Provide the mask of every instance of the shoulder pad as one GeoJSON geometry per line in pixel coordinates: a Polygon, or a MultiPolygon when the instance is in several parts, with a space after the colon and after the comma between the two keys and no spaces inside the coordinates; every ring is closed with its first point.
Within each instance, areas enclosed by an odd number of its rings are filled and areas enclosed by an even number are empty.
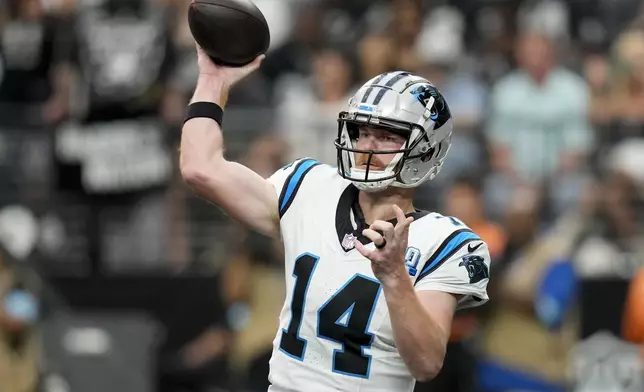
{"type": "Polygon", "coordinates": [[[278,201],[279,215],[281,218],[291,205],[306,175],[316,166],[321,164],[315,160],[308,158],[303,158],[295,161],[285,166],[272,175],[269,180],[274,186],[279,197],[278,201]]]}

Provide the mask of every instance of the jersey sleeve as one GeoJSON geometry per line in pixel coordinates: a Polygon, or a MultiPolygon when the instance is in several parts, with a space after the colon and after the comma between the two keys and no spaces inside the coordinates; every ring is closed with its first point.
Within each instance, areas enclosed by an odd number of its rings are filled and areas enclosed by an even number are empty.
{"type": "Polygon", "coordinates": [[[281,168],[267,179],[273,186],[278,197],[278,207],[280,219],[285,214],[293,202],[298,191],[306,175],[316,166],[320,165],[320,163],[310,158],[301,158],[281,168]]]}
{"type": "Polygon", "coordinates": [[[455,231],[450,237],[446,238],[425,263],[414,284],[415,290],[433,290],[462,295],[458,304],[458,309],[479,306],[488,301],[487,288],[490,275],[490,257],[487,244],[471,231],[467,230],[455,231]]]}

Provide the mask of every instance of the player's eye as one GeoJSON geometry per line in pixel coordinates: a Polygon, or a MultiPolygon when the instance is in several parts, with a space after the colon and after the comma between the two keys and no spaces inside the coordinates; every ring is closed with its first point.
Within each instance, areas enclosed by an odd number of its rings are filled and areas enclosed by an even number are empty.
{"type": "Polygon", "coordinates": [[[360,129],[358,133],[358,138],[368,138],[370,135],[369,131],[360,129]]]}

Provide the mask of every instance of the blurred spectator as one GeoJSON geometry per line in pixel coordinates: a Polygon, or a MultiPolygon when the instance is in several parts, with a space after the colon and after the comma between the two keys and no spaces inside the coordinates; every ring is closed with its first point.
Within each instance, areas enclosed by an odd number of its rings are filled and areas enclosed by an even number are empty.
{"type": "Polygon", "coordinates": [[[609,122],[611,118],[611,108],[613,104],[610,97],[611,87],[610,66],[607,58],[602,54],[591,54],[584,60],[584,72],[586,80],[589,86],[590,96],[590,119],[593,125],[597,127],[606,126],[609,122]]]}
{"type": "MultiPolygon", "coordinates": [[[[517,42],[516,57],[519,69],[506,76],[495,85],[487,133],[492,143],[492,164],[497,176],[491,180],[490,190],[495,192],[490,199],[496,212],[501,211],[516,185],[523,182],[541,185],[556,173],[558,177],[570,175],[568,181],[560,184],[575,188],[567,193],[579,193],[580,186],[572,174],[578,174],[591,147],[592,135],[588,120],[589,95],[587,86],[581,78],[558,65],[554,45],[544,36],[531,33],[522,36],[517,42]]],[[[565,191],[556,186],[557,191],[565,191]]]]}
{"type": "Polygon", "coordinates": [[[464,48],[465,25],[464,16],[455,8],[445,4],[432,7],[426,14],[422,21],[422,25],[415,42],[415,48],[421,60],[425,62],[442,63],[455,63],[465,57],[464,48]]]}
{"type": "Polygon", "coordinates": [[[574,74],[558,66],[554,49],[550,41],[545,37],[533,34],[522,36],[518,42],[516,54],[520,69],[511,73],[496,84],[493,96],[491,117],[488,132],[493,144],[493,162],[495,170],[513,179],[538,181],[560,170],[571,171],[579,167],[591,145],[591,131],[587,122],[588,108],[588,98],[587,88],[583,80],[574,74]]]}
{"type": "Polygon", "coordinates": [[[306,157],[312,157],[321,162],[335,166],[337,162],[337,153],[333,141],[337,134],[337,120],[339,112],[344,110],[350,97],[353,93],[352,89],[355,81],[353,68],[350,55],[338,49],[328,48],[315,53],[312,60],[312,74],[308,79],[294,78],[288,84],[284,82],[280,89],[282,98],[278,108],[279,117],[278,130],[290,147],[298,155],[291,158],[306,157]]]}
{"type": "Polygon", "coordinates": [[[60,19],[46,13],[41,0],[8,0],[8,18],[0,21],[0,125],[33,125],[54,124],[62,120],[67,115],[71,80],[70,57],[64,29],[60,19]]]}
{"type": "Polygon", "coordinates": [[[393,51],[392,45],[388,42],[377,36],[367,36],[358,43],[359,47],[361,74],[362,79],[371,77],[386,72],[392,71],[395,69],[393,51]]]}
{"type": "Polygon", "coordinates": [[[17,202],[32,205],[48,199],[52,185],[51,152],[51,128],[67,117],[71,78],[70,55],[66,41],[64,19],[47,11],[40,0],[11,0],[6,2],[4,11],[0,8],[0,175],[3,188],[0,192],[0,202],[17,202]]]}
{"type": "Polygon", "coordinates": [[[175,60],[168,25],[167,7],[156,1],[135,0],[131,1],[111,0],[100,0],[93,3],[82,2],[78,4],[75,24],[77,43],[77,62],[81,72],[86,75],[84,90],[89,88],[87,113],[88,121],[98,121],[102,118],[120,118],[156,112],[158,101],[168,74],[175,60]]]}
{"type": "Polygon", "coordinates": [[[588,232],[578,244],[575,254],[576,266],[580,274],[585,278],[620,277],[631,278],[644,256],[644,227],[642,223],[641,215],[644,210],[644,200],[642,191],[644,187],[644,174],[641,162],[644,156],[644,141],[636,139],[624,141],[612,149],[603,168],[603,178],[600,192],[598,192],[598,205],[595,212],[587,223],[588,232]]]}
{"type": "Polygon", "coordinates": [[[390,27],[390,33],[391,42],[395,55],[393,58],[396,61],[393,67],[413,72],[417,72],[421,65],[421,59],[418,52],[416,44],[422,27],[423,15],[423,2],[418,0],[394,0],[392,3],[392,11],[393,15],[390,27]]]}
{"type": "Polygon", "coordinates": [[[36,299],[33,295],[24,289],[13,273],[11,267],[5,259],[7,255],[0,249],[0,381],[0,390],[8,392],[35,392],[38,386],[39,374],[40,345],[35,324],[38,315],[36,299]]]}
{"type": "Polygon", "coordinates": [[[538,0],[534,1],[523,1],[518,12],[517,23],[519,27],[519,33],[526,32],[538,32],[548,37],[555,42],[566,42],[568,38],[570,29],[568,25],[569,21],[569,13],[568,8],[564,1],[558,0],[538,0]]]}
{"type": "Polygon", "coordinates": [[[605,150],[624,138],[631,137],[644,137],[644,31],[632,30],[623,33],[616,42],[614,48],[614,78],[612,82],[611,101],[610,109],[612,122],[607,134],[601,134],[602,148],[605,150]]]}
{"type": "Polygon", "coordinates": [[[379,24],[386,23],[387,28],[382,31],[377,30],[364,37],[359,44],[359,51],[361,59],[361,80],[367,80],[381,73],[398,69],[413,72],[419,72],[423,63],[416,47],[417,39],[422,27],[423,8],[421,0],[395,0],[387,5],[392,14],[391,19],[387,22],[379,20],[379,24]]]}
{"type": "MultiPolygon", "coordinates": [[[[178,234],[170,219],[183,214],[174,212],[175,203],[166,203],[174,196],[164,194],[173,179],[172,155],[168,151],[167,127],[158,116],[168,78],[176,59],[172,44],[166,5],[156,1],[135,0],[131,1],[102,0],[91,3],[78,3],[73,25],[75,37],[76,70],[80,76],[73,117],[58,130],[56,144],[59,186],[61,190],[79,197],[92,206],[87,219],[98,224],[90,224],[96,231],[90,233],[90,248],[88,258],[97,264],[104,260],[114,271],[166,268],[169,254],[186,254],[186,252],[170,250],[179,242],[169,240],[178,234]]],[[[182,202],[175,205],[180,209],[182,202]]]]}

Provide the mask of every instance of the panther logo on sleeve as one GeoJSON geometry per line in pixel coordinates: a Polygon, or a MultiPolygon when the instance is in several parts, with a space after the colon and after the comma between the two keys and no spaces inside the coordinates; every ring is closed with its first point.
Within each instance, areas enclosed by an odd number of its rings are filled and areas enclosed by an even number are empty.
{"type": "Polygon", "coordinates": [[[471,284],[479,282],[484,279],[489,279],[489,271],[487,266],[484,261],[483,257],[475,255],[469,255],[462,258],[462,260],[459,264],[459,266],[464,266],[467,270],[470,281],[471,284]]]}

